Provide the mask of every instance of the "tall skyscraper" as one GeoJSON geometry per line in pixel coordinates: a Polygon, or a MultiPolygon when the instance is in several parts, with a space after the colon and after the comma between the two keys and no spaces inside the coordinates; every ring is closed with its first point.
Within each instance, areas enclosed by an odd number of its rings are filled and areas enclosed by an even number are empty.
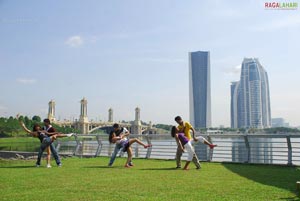
{"type": "Polygon", "coordinates": [[[190,96],[189,94],[190,100],[190,121],[192,125],[196,128],[207,128],[211,127],[211,96],[210,73],[210,53],[205,51],[199,51],[195,52],[189,52],[189,78],[190,96]]]}
{"type": "Polygon", "coordinates": [[[258,59],[254,58],[244,58],[242,65],[240,80],[239,82],[233,82],[231,86],[231,126],[234,128],[267,128],[271,126],[271,114],[270,103],[269,84],[268,77],[267,73],[263,67],[260,63],[258,59]]]}

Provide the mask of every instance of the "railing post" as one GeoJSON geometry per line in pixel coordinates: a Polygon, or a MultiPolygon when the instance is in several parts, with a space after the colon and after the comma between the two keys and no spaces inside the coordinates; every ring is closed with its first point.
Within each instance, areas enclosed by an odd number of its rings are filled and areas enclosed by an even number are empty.
{"type": "Polygon", "coordinates": [[[247,133],[245,136],[244,134],[244,139],[247,152],[247,161],[246,159],[245,163],[250,163],[251,161],[251,152],[250,145],[247,133]]]}
{"type": "Polygon", "coordinates": [[[286,136],[288,151],[288,161],[287,165],[290,165],[291,167],[292,163],[292,148],[291,144],[290,135],[288,135],[286,136]]]}
{"type": "MultiPolygon", "coordinates": [[[[209,149],[209,155],[207,159],[208,162],[211,162],[212,160],[213,154],[213,150],[215,149],[209,149]]],[[[208,133],[207,137],[208,143],[209,141],[212,145],[212,140],[210,135],[208,133]]]]}
{"type": "Polygon", "coordinates": [[[102,146],[102,142],[99,135],[96,136],[96,137],[98,144],[97,151],[96,149],[95,157],[99,156],[101,152],[102,146]]]}
{"type": "Polygon", "coordinates": [[[73,136],[75,137],[76,145],[75,149],[74,150],[73,155],[77,155],[76,154],[78,151],[80,147],[80,143],[77,135],[73,136]]]}
{"type": "MultiPolygon", "coordinates": [[[[146,159],[150,158],[152,150],[152,147],[149,147],[147,150],[147,152],[145,158],[148,158],[146,159]]],[[[151,139],[148,134],[145,136],[145,137],[147,141],[148,144],[151,144],[151,139]]]]}
{"type": "Polygon", "coordinates": [[[135,157],[138,158],[139,156],[139,147],[137,143],[135,145],[135,157]]]}

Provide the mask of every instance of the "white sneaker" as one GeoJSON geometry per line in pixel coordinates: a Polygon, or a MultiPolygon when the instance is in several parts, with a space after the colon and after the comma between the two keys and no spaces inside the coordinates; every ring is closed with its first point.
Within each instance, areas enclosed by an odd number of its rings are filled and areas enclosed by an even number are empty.
{"type": "Polygon", "coordinates": [[[71,134],[66,134],[67,137],[70,137],[74,135],[74,133],[69,133],[71,134]]]}
{"type": "Polygon", "coordinates": [[[40,165],[36,164],[36,167],[40,167],[40,165]]]}
{"type": "Polygon", "coordinates": [[[53,167],[49,164],[48,163],[46,167],[48,168],[50,168],[53,167]]]}

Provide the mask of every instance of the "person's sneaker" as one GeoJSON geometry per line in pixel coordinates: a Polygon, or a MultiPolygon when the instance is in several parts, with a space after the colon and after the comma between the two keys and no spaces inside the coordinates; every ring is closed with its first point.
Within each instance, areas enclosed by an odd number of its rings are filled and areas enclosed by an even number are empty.
{"type": "Polygon", "coordinates": [[[67,137],[70,137],[74,135],[74,133],[69,133],[71,134],[66,134],[67,137]]]}
{"type": "Polygon", "coordinates": [[[60,163],[59,162],[58,167],[62,167],[62,164],[60,163]]]}
{"type": "Polygon", "coordinates": [[[181,169],[181,166],[177,166],[176,169],[181,169]]]}
{"type": "Polygon", "coordinates": [[[40,165],[38,164],[36,164],[36,167],[40,167],[40,165]]]}
{"type": "Polygon", "coordinates": [[[53,167],[49,164],[48,163],[46,167],[48,168],[50,168],[53,167]]]}
{"type": "Polygon", "coordinates": [[[214,149],[214,147],[218,146],[214,144],[211,144],[209,145],[210,149],[214,149]]]}
{"type": "Polygon", "coordinates": [[[130,162],[130,163],[127,164],[132,167],[134,166],[134,164],[130,162]]]}
{"type": "Polygon", "coordinates": [[[197,166],[196,169],[199,170],[201,169],[201,166],[197,166]]]}

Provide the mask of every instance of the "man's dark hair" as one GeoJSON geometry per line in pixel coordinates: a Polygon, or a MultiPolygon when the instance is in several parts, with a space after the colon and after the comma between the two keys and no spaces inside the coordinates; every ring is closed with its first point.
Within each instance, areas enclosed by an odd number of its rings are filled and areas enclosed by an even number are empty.
{"type": "Polygon", "coordinates": [[[45,123],[49,123],[50,125],[50,119],[44,119],[43,122],[45,123]]]}
{"type": "Polygon", "coordinates": [[[176,116],[175,119],[175,121],[179,121],[183,119],[179,116],[176,116]]]}
{"type": "Polygon", "coordinates": [[[113,128],[119,128],[121,126],[119,124],[115,123],[114,125],[113,123],[113,128]]]}
{"type": "Polygon", "coordinates": [[[176,126],[173,126],[171,129],[171,136],[174,137],[175,137],[176,131],[176,126]]]}

